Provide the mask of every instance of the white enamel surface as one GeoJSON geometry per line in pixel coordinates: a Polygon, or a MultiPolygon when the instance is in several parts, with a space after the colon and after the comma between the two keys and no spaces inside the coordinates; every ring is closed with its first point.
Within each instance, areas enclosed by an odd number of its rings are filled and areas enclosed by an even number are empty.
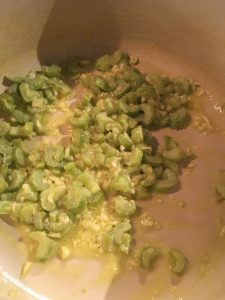
{"type": "MultiPolygon", "coordinates": [[[[23,244],[18,241],[19,237],[15,230],[0,221],[0,300],[14,299],[19,300],[43,299],[64,300],[84,299],[91,300],[137,299],[144,300],[154,299],[183,300],[225,300],[225,288],[222,280],[225,266],[225,239],[219,235],[221,225],[217,220],[225,217],[225,203],[216,204],[212,187],[216,181],[218,171],[225,168],[225,160],[224,115],[214,109],[225,97],[224,79],[225,75],[225,31],[224,12],[225,6],[222,1],[153,1],[108,1],[68,1],[25,0],[15,1],[1,1],[0,55],[1,71],[0,76],[27,71],[33,68],[38,68],[39,63],[38,59],[46,60],[62,59],[75,53],[95,55],[99,53],[112,51],[117,48],[125,49],[133,54],[138,54],[143,62],[141,67],[146,70],[161,71],[171,75],[181,75],[193,77],[206,86],[213,96],[212,100],[205,96],[203,106],[210,119],[221,131],[205,136],[191,128],[173,134],[181,145],[189,147],[195,145],[197,158],[194,162],[196,166],[191,173],[182,175],[182,189],[168,198],[167,196],[162,204],[158,201],[158,196],[143,204],[146,210],[163,226],[159,231],[137,233],[138,239],[158,239],[163,243],[180,248],[186,253],[190,261],[190,267],[187,275],[178,280],[169,274],[167,262],[162,259],[151,273],[132,271],[123,272],[112,284],[112,274],[105,275],[103,264],[96,260],[82,260],[76,259],[66,262],[53,261],[44,266],[34,266],[32,273],[23,282],[19,278],[20,268],[26,256],[23,244]],[[204,264],[200,263],[200,253],[209,258],[204,264]],[[182,209],[175,204],[181,200],[185,202],[186,207],[182,209]]],[[[172,131],[164,130],[159,136],[172,131]]]]}

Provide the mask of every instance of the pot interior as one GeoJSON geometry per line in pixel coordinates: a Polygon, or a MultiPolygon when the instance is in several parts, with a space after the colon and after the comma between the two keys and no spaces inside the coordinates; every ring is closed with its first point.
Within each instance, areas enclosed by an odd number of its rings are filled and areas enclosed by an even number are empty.
{"type": "Polygon", "coordinates": [[[206,115],[212,127],[207,134],[198,131],[193,122],[187,129],[175,132],[169,129],[164,129],[153,134],[160,139],[165,135],[172,135],[183,148],[194,148],[196,158],[192,161],[193,166],[183,171],[181,178],[181,189],[168,195],[154,195],[151,199],[140,202],[143,208],[160,226],[154,229],[144,229],[136,222],[136,235],[138,243],[153,242],[181,249],[189,258],[189,271],[182,277],[171,276],[167,260],[160,260],[150,272],[125,269],[114,278],[113,261],[102,262],[97,260],[76,259],[66,262],[53,261],[45,265],[36,265],[29,276],[23,282],[19,278],[19,271],[25,256],[25,250],[15,230],[1,220],[0,227],[0,241],[1,245],[0,266],[2,277],[9,283],[0,283],[0,299],[11,299],[9,291],[14,290],[18,299],[52,299],[56,300],[67,299],[100,299],[110,300],[117,299],[201,299],[210,300],[224,298],[225,289],[221,280],[225,266],[225,240],[223,236],[225,217],[225,203],[217,203],[214,188],[219,172],[225,169],[224,155],[225,151],[223,100],[225,96],[225,40],[224,3],[217,1],[179,1],[175,0],[159,1],[138,0],[130,1],[89,0],[65,1],[44,1],[25,0],[15,2],[1,1],[0,17],[2,21],[0,37],[1,43],[0,52],[1,76],[22,73],[38,68],[40,64],[63,61],[73,56],[92,57],[122,49],[140,58],[140,69],[148,73],[159,73],[171,76],[181,75],[191,78],[202,86],[203,94],[195,99],[199,108],[195,112],[206,115]]]}

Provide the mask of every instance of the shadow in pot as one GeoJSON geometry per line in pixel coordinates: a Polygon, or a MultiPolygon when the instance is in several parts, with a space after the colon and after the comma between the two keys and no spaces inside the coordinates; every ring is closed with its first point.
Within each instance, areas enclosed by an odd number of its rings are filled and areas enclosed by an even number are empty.
{"type": "Polygon", "coordinates": [[[97,56],[106,53],[112,52],[119,47],[118,46],[120,35],[113,9],[112,4],[107,0],[97,0],[99,1],[86,0],[68,1],[56,0],[54,4],[48,19],[41,36],[38,46],[38,57],[41,64],[64,60],[74,56],[83,56],[81,57],[97,56]]]}

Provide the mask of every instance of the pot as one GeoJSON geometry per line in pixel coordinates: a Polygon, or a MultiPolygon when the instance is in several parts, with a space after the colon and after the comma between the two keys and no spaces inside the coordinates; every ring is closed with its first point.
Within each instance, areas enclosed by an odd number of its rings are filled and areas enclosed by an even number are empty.
{"type": "MultiPolygon", "coordinates": [[[[174,76],[181,75],[191,78],[203,87],[204,92],[197,101],[200,112],[208,117],[211,128],[206,136],[192,125],[187,129],[172,134],[183,147],[193,147],[196,157],[191,168],[181,176],[182,189],[168,196],[156,197],[142,204],[144,208],[159,223],[158,230],[143,232],[137,229],[137,240],[152,238],[163,244],[182,249],[189,259],[189,270],[183,277],[172,276],[168,269],[168,262],[162,261],[148,273],[131,269],[125,269],[115,276],[116,263],[107,261],[106,265],[99,260],[75,259],[65,262],[53,261],[43,266],[38,264],[26,279],[19,279],[19,271],[25,257],[25,250],[17,231],[3,221],[0,222],[0,269],[1,273],[0,288],[0,299],[22,299],[49,299],[60,300],[85,299],[100,300],[129,299],[206,300],[225,300],[225,288],[223,282],[225,263],[225,240],[224,236],[225,203],[217,203],[214,188],[219,172],[225,168],[224,153],[225,149],[223,100],[225,96],[225,24],[224,20],[225,2],[221,1],[203,0],[196,1],[172,0],[157,1],[149,0],[134,0],[130,1],[120,0],[39,0],[2,1],[0,13],[1,26],[0,37],[1,46],[0,50],[1,80],[4,75],[22,74],[32,69],[38,69],[41,64],[63,61],[73,56],[92,57],[122,49],[140,58],[140,68],[146,72],[154,72],[174,76]]],[[[159,135],[170,134],[171,130],[165,128],[159,135]]]]}

